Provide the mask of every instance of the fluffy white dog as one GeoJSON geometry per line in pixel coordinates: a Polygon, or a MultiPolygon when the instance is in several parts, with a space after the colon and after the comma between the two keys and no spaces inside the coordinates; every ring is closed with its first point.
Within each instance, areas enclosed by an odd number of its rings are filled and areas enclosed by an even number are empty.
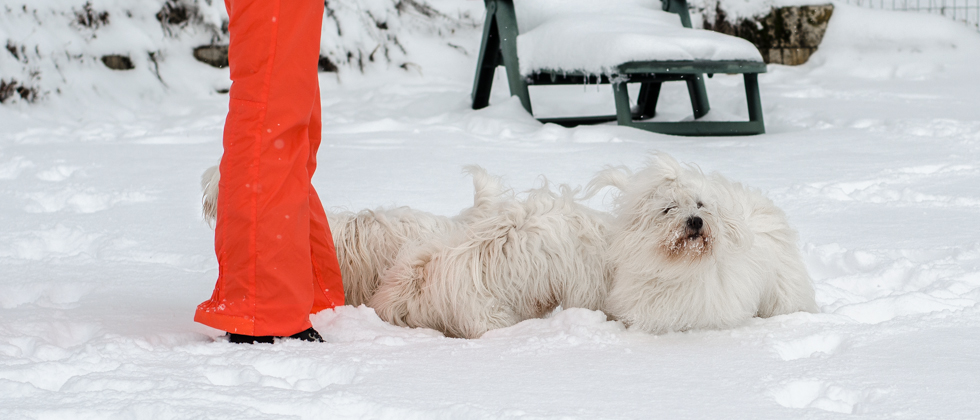
{"type": "MultiPolygon", "coordinates": [[[[391,265],[404,244],[420,241],[431,235],[445,235],[462,227],[468,220],[482,217],[484,211],[490,207],[494,201],[503,196],[504,189],[499,179],[489,175],[481,167],[469,166],[464,170],[472,176],[474,184],[474,205],[452,218],[403,207],[352,212],[327,212],[328,222],[330,226],[340,267],[345,293],[345,303],[354,306],[367,303],[379,284],[380,275],[391,265]]],[[[203,207],[205,219],[212,224],[217,216],[217,199],[220,176],[218,166],[213,166],[202,175],[203,207]]]]}
{"type": "Polygon", "coordinates": [[[454,337],[475,338],[492,329],[513,325],[525,319],[544,316],[558,306],[600,309],[606,292],[607,267],[603,258],[606,234],[605,216],[574,201],[573,192],[564,187],[559,195],[552,192],[546,187],[529,192],[525,199],[499,199],[487,208],[482,217],[470,219],[465,228],[444,235],[435,235],[406,247],[382,278],[382,283],[369,303],[381,318],[395,325],[432,328],[454,337]]]}
{"type": "Polygon", "coordinates": [[[798,235],[788,224],[784,213],[757,190],[749,189],[715,174],[705,175],[697,167],[683,166],[666,154],[656,154],[646,168],[634,173],[624,168],[610,168],[600,173],[586,190],[589,197],[608,185],[618,189],[605,257],[612,270],[611,283],[605,306],[606,313],[632,327],[653,333],[696,329],[732,328],[755,316],[767,317],[801,311],[817,312],[813,288],[796,244],[798,235]]]}

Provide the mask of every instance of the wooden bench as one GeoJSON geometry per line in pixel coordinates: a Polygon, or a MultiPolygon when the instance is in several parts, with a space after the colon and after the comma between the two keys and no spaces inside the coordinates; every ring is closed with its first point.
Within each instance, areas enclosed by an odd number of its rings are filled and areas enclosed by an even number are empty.
{"type": "Polygon", "coordinates": [[[478,109],[488,106],[495,70],[500,64],[505,67],[511,95],[519,98],[524,108],[533,115],[528,86],[603,84],[611,84],[616,106],[616,115],[552,118],[539,118],[540,121],[569,126],[615,121],[619,124],[660,133],[691,136],[760,134],[765,132],[757,75],[766,71],[766,66],[757,50],[748,41],[715,32],[693,29],[685,0],[661,0],[663,12],[642,4],[642,0],[522,0],[513,0],[485,0],[487,13],[472,95],[472,108],[478,109]],[[702,74],[743,74],[749,121],[699,121],[710,109],[702,74]],[[686,83],[692,105],[694,120],[674,122],[643,121],[654,116],[662,82],[682,81],[686,83]],[[631,109],[627,83],[640,83],[636,107],[631,109]]]}

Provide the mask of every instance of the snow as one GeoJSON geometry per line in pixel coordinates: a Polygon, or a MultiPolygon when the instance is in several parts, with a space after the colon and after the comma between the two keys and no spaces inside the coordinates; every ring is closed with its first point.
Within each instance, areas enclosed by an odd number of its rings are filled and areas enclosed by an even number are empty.
{"type": "MultiPolygon", "coordinates": [[[[0,41],[11,54],[0,51],[0,80],[35,89],[40,98],[69,97],[86,105],[101,106],[109,100],[128,108],[138,108],[147,102],[157,102],[170,95],[215,96],[217,91],[227,91],[230,85],[227,70],[217,69],[195,60],[190,52],[198,46],[228,45],[228,35],[221,30],[227,15],[223,0],[93,0],[84,2],[73,0],[0,0],[0,41]],[[109,70],[100,59],[104,55],[128,56],[135,68],[127,71],[109,70]],[[170,4],[186,12],[185,20],[166,24],[158,18],[170,4]]],[[[380,0],[335,0],[329,2],[330,14],[325,17],[321,33],[321,55],[336,66],[356,69],[413,67],[405,53],[401,38],[416,35],[440,36],[458,30],[472,31],[477,21],[465,13],[483,12],[470,6],[457,10],[446,7],[435,9],[433,18],[425,17],[415,5],[426,5],[424,1],[380,0]]],[[[20,98],[15,95],[3,102],[16,102],[20,98]]]]}
{"type": "Polygon", "coordinates": [[[746,40],[710,31],[684,28],[677,15],[653,8],[653,4],[643,6],[630,4],[605,7],[601,10],[580,9],[570,5],[561,6],[530,1],[514,4],[518,16],[524,13],[544,22],[533,25],[526,23],[517,39],[518,59],[522,75],[530,75],[543,70],[589,74],[612,74],[620,64],[641,61],[680,61],[707,60],[714,61],[729,60],[763,62],[762,57],[756,48],[746,40]],[[547,13],[531,6],[547,6],[551,10],[559,10],[547,19],[540,18],[547,13]]]}
{"type": "Polygon", "coordinates": [[[828,24],[853,29],[845,30],[829,30],[823,39],[821,46],[829,45],[835,48],[851,47],[860,50],[905,50],[918,51],[953,49],[971,47],[976,48],[978,43],[974,28],[961,24],[950,24],[949,19],[939,15],[923,14],[894,11],[874,10],[845,5],[837,5],[836,9],[844,9],[844,13],[834,15],[828,24]]]}
{"type": "MultiPolygon", "coordinates": [[[[682,138],[608,125],[567,128],[535,122],[508,93],[500,71],[489,108],[473,112],[468,106],[480,28],[460,29],[451,34],[418,31],[400,35],[412,69],[376,67],[321,75],[325,126],[316,185],[327,208],[360,209],[399,204],[450,216],[469,204],[472,185],[461,173],[462,165],[479,163],[520,191],[533,187],[543,174],[552,182],[582,185],[606,165],[640,166],[650,151],[659,150],[769,193],[797,229],[822,312],[756,319],[730,330],[651,335],[627,330],[596,312],[572,308],[465,341],[385,324],[367,307],[341,307],[312,317],[328,344],[229,345],[216,331],[192,322],[194,307],[209,296],[217,273],[211,231],[200,215],[199,175],[220,156],[220,137],[227,99],[200,78],[158,89],[156,77],[133,79],[96,67],[65,69],[68,80],[87,80],[35,104],[0,104],[0,418],[7,419],[301,419],[407,419],[880,418],[974,419],[979,411],[980,331],[980,96],[980,34],[931,16],[862,10],[838,4],[823,45],[805,66],[773,66],[759,78],[768,134],[750,137],[682,138]],[[120,87],[110,95],[89,95],[93,88],[120,87]]],[[[612,111],[609,86],[531,88],[536,109],[546,115],[612,111]]],[[[741,77],[718,74],[706,81],[714,113],[746,117],[741,77]]],[[[658,119],[685,119],[691,112],[683,84],[664,84],[658,119]]],[[[462,9],[478,16],[482,1],[431,2],[442,10],[462,9]]],[[[192,75],[196,64],[173,58],[160,71],[192,75]]],[[[608,197],[597,197],[589,205],[608,210],[608,197]]]]}

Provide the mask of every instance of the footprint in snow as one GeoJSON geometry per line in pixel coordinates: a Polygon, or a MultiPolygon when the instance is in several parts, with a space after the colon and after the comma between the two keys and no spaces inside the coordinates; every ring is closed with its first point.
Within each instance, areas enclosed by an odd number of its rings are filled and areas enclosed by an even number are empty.
{"type": "Polygon", "coordinates": [[[73,175],[77,171],[80,169],[79,167],[59,165],[37,173],[37,177],[43,181],[56,182],[64,181],[73,175]]]}
{"type": "Polygon", "coordinates": [[[980,172],[976,166],[967,165],[937,164],[891,169],[879,173],[870,178],[862,180],[850,180],[838,182],[817,182],[794,186],[782,194],[794,197],[821,198],[837,201],[902,206],[952,208],[971,208],[980,207],[980,200],[970,196],[956,196],[931,194],[920,190],[933,190],[930,186],[923,187],[921,183],[939,179],[976,177],[980,172]]]}
{"type": "Polygon", "coordinates": [[[842,342],[842,338],[837,334],[831,333],[821,333],[793,340],[782,341],[773,343],[773,348],[784,361],[788,361],[812,357],[820,355],[832,355],[840,346],[842,342]]]}
{"type": "Polygon", "coordinates": [[[879,324],[899,317],[910,316],[918,316],[946,311],[953,312],[973,307],[977,302],[973,299],[956,296],[934,296],[928,293],[920,292],[910,292],[906,293],[898,293],[864,302],[844,305],[832,311],[836,314],[843,315],[865,324],[879,324]]]}
{"type": "Polygon", "coordinates": [[[96,192],[89,190],[83,191],[71,188],[67,188],[57,192],[41,192],[25,194],[30,201],[23,210],[32,213],[52,213],[64,210],[82,214],[93,213],[104,210],[119,204],[137,203],[151,201],[151,197],[141,192],[96,192]]]}
{"type": "MultiPolygon", "coordinates": [[[[300,355],[270,354],[262,344],[243,349],[240,345],[230,345],[237,356],[235,360],[245,360],[244,363],[232,361],[224,365],[209,365],[200,371],[204,379],[214,386],[227,387],[258,386],[308,392],[317,392],[333,386],[352,384],[357,377],[360,367],[356,365],[341,365],[331,358],[320,355],[300,355]]],[[[278,345],[297,348],[307,347],[307,343],[286,342],[278,345]]]]}
{"type": "Polygon", "coordinates": [[[10,235],[0,236],[0,258],[10,258],[30,260],[42,260],[52,258],[74,257],[81,255],[95,256],[103,240],[104,235],[95,233],[88,233],[78,228],[71,228],[61,225],[52,228],[40,229],[33,231],[10,235]]]}
{"type": "Polygon", "coordinates": [[[789,381],[771,392],[777,403],[787,408],[816,409],[832,412],[850,414],[862,413],[864,404],[875,402],[884,395],[885,391],[877,388],[857,389],[849,389],[823,381],[811,379],[789,381]]]}
{"type": "Polygon", "coordinates": [[[23,170],[34,166],[34,163],[22,156],[18,156],[6,162],[0,162],[0,180],[12,180],[18,178],[23,170]]]}

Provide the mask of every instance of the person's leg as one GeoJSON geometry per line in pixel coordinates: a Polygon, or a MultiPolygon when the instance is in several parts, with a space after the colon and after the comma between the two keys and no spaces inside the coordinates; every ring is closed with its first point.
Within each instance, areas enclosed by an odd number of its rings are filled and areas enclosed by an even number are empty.
{"type": "Polygon", "coordinates": [[[309,315],[313,306],[318,283],[311,258],[311,208],[320,209],[319,201],[311,205],[312,192],[308,165],[311,158],[311,125],[318,101],[316,73],[323,2],[319,0],[228,0],[230,42],[229,57],[232,81],[231,97],[225,129],[215,242],[219,266],[219,276],[212,298],[198,307],[195,321],[236,334],[256,336],[288,336],[310,328],[309,315]]]}

